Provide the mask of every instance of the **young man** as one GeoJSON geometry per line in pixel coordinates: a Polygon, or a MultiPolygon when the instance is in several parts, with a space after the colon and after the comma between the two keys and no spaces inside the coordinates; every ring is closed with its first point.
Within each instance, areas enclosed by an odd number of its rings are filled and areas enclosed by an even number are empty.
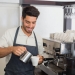
{"type": "Polygon", "coordinates": [[[5,70],[5,75],[34,75],[34,68],[35,70],[34,65],[33,67],[31,61],[30,61],[27,63],[22,62],[19,58],[20,58],[20,55],[26,51],[28,51],[32,53],[32,55],[40,57],[39,58],[39,63],[37,64],[41,64],[43,61],[43,56],[42,58],[41,54],[43,51],[43,45],[42,38],[36,34],[34,33],[33,29],[35,28],[37,19],[40,13],[39,13],[38,9],[32,6],[27,6],[29,7],[24,8],[22,12],[22,26],[15,28],[14,28],[7,30],[0,40],[0,58],[7,56],[7,61],[8,61],[6,66],[4,70],[5,70]]]}

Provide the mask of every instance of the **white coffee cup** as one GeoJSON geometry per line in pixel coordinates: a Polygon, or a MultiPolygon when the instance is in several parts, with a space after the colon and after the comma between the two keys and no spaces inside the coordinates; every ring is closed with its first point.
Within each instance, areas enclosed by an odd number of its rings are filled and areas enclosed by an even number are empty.
{"type": "Polygon", "coordinates": [[[33,66],[38,66],[39,58],[38,56],[31,56],[31,61],[33,66]]]}

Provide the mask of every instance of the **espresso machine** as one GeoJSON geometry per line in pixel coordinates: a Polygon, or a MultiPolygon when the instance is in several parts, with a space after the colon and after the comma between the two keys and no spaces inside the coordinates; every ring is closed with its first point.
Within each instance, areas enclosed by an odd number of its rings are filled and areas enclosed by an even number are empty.
{"type": "Polygon", "coordinates": [[[43,63],[40,65],[39,64],[39,68],[43,71],[48,75],[75,75],[75,50],[74,52],[75,48],[75,44],[73,40],[73,42],[68,42],[60,41],[52,39],[48,39],[44,38],[43,40],[43,44],[44,50],[43,55],[45,59],[43,63]]]}

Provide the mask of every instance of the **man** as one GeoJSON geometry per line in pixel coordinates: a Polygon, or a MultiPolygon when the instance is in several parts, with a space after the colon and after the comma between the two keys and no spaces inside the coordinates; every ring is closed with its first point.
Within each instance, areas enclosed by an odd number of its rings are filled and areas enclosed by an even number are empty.
{"type": "Polygon", "coordinates": [[[7,57],[9,60],[5,68],[5,75],[34,75],[34,68],[35,70],[34,65],[33,67],[31,62],[32,61],[30,61],[26,63],[23,62],[19,59],[22,54],[26,51],[28,51],[32,53],[32,55],[37,56],[39,57],[39,61],[38,64],[41,64],[43,61],[43,56],[42,58],[41,54],[43,51],[43,47],[42,38],[33,32],[34,27],[35,29],[36,21],[37,19],[40,13],[39,13],[38,9],[32,6],[27,6],[29,7],[24,8],[22,12],[22,26],[18,27],[19,28],[14,28],[7,30],[0,40],[0,58],[7,56],[7,57]]]}

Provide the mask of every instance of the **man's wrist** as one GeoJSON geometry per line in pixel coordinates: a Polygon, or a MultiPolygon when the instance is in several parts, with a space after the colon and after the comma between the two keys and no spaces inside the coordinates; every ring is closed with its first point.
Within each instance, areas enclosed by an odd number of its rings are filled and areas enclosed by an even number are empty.
{"type": "Polygon", "coordinates": [[[13,52],[13,47],[11,46],[12,47],[8,47],[8,50],[11,52],[13,52]]]}

